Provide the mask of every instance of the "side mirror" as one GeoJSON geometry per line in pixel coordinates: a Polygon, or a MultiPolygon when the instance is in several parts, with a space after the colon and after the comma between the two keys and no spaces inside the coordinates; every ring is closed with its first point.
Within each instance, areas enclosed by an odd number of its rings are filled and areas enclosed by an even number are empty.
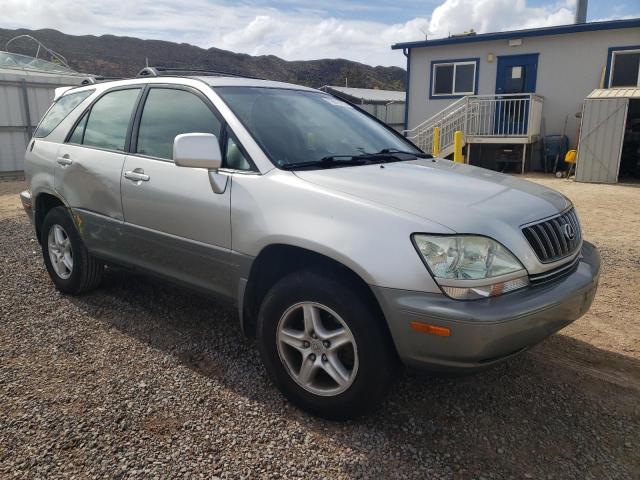
{"type": "Polygon", "coordinates": [[[173,145],[173,158],[174,162],[177,166],[197,168],[203,168],[215,170],[221,167],[222,161],[222,156],[217,137],[213,134],[203,133],[187,133],[178,135],[175,137],[173,145]]]}

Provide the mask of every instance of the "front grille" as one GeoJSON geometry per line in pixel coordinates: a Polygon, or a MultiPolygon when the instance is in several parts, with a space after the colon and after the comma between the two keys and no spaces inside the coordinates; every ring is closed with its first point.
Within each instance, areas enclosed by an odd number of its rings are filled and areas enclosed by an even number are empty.
{"type": "Polygon", "coordinates": [[[574,259],[563,265],[546,272],[529,276],[530,285],[539,285],[554,281],[570,274],[576,270],[580,260],[582,259],[581,255],[577,255],[574,259]]]}
{"type": "Polygon", "coordinates": [[[542,221],[538,223],[528,225],[522,228],[523,233],[540,261],[543,263],[548,263],[556,261],[573,254],[581,244],[581,230],[577,216],[573,208],[559,215],[542,221]]]}

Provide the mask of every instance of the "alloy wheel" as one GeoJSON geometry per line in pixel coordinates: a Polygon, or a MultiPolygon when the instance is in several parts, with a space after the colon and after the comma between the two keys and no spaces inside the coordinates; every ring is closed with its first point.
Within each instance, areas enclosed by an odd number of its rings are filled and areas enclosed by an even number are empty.
{"type": "Polygon", "coordinates": [[[73,253],[70,238],[62,226],[55,224],[51,227],[48,236],[48,252],[52,267],[58,276],[63,279],[67,279],[71,276],[73,269],[73,253]]]}
{"type": "Polygon", "coordinates": [[[300,302],[286,310],[279,321],[277,329],[277,347],[279,356],[293,380],[310,393],[322,396],[335,396],[348,389],[356,377],[358,366],[358,357],[357,346],[353,335],[346,323],[337,313],[322,304],[311,302],[300,302]]]}

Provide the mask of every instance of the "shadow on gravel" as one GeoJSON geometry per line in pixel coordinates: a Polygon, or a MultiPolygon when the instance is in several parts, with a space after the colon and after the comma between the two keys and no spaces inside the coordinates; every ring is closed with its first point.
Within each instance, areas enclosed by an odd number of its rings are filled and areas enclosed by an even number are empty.
{"type": "Polygon", "coordinates": [[[346,473],[356,476],[366,472],[373,476],[412,476],[425,478],[434,473],[454,478],[468,478],[483,473],[504,477],[527,478],[634,478],[640,475],[639,437],[640,362],[560,334],[508,363],[472,376],[456,377],[426,377],[402,374],[389,397],[377,412],[360,420],[341,424],[313,418],[286,404],[267,380],[254,344],[242,337],[234,310],[203,297],[138,276],[109,269],[100,291],[72,300],[81,310],[99,319],[108,328],[114,328],[170,356],[183,365],[241,395],[304,425],[312,437],[323,438],[366,456],[365,463],[346,465],[346,473]]]}

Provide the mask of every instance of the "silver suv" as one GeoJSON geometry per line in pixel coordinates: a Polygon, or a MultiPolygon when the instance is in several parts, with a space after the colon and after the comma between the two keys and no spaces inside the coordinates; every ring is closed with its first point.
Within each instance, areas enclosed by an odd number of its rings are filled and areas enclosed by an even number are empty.
{"type": "Polygon", "coordinates": [[[350,418],[379,403],[401,365],[451,371],[467,371],[492,365],[527,349],[586,313],[595,295],[601,260],[594,246],[582,240],[579,222],[570,200],[555,191],[505,175],[428,156],[396,132],[353,105],[322,92],[290,84],[220,75],[169,76],[148,68],[146,77],[87,85],[64,92],[46,113],[27,149],[25,170],[30,188],[20,196],[42,246],[44,262],[55,286],[64,293],[80,294],[98,286],[105,265],[125,266],[186,285],[235,304],[243,332],[256,338],[264,364],[273,381],[291,401],[310,412],[329,418],[350,418]]]}

